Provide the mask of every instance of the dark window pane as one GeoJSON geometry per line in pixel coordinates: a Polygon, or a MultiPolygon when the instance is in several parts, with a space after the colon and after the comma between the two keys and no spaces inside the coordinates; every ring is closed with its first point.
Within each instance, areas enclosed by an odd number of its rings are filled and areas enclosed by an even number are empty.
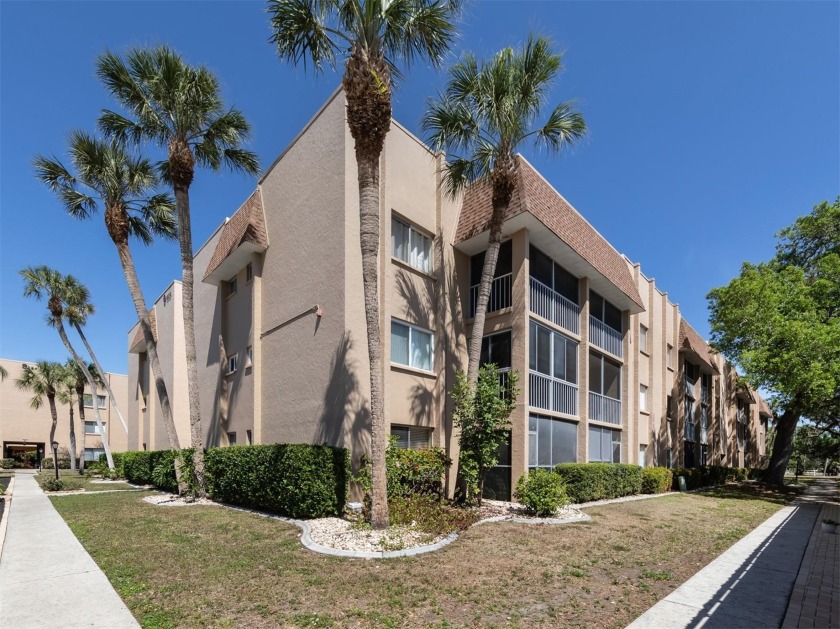
{"type": "Polygon", "coordinates": [[[578,283],[578,278],[567,271],[559,265],[555,263],[554,268],[554,290],[556,291],[577,305],[579,300],[578,283]]]}
{"type": "Polygon", "coordinates": [[[611,431],[607,429],[602,429],[601,434],[601,456],[600,460],[603,462],[612,462],[613,458],[613,451],[611,439],[611,431]]]}
{"type": "Polygon", "coordinates": [[[552,420],[540,416],[538,426],[538,466],[551,466],[551,426],[552,420]]]}
{"type": "Polygon", "coordinates": [[[604,318],[603,311],[604,301],[602,297],[594,291],[590,291],[590,315],[603,322],[604,318]]]}
{"type": "Polygon", "coordinates": [[[510,435],[510,431],[507,431],[505,440],[499,445],[497,452],[498,459],[497,466],[507,466],[511,465],[510,435]]]}
{"type": "Polygon", "coordinates": [[[391,436],[396,438],[396,447],[403,449],[407,449],[409,446],[409,428],[395,427],[391,426],[391,436]]]}
{"type": "Polygon", "coordinates": [[[537,354],[537,326],[532,320],[529,327],[529,370],[536,370],[537,354]]]}
{"type": "Polygon", "coordinates": [[[602,376],[601,372],[602,364],[602,358],[597,354],[591,351],[590,350],[589,359],[589,390],[596,393],[601,394],[603,390],[602,385],[602,376]]]}
{"type": "Polygon", "coordinates": [[[490,337],[490,360],[500,368],[507,368],[511,367],[511,332],[504,332],[506,333],[497,334],[490,337]]]}
{"type": "Polygon", "coordinates": [[[501,466],[489,469],[486,473],[483,491],[483,498],[493,500],[509,501],[511,498],[511,467],[501,466]]]}
{"type": "Polygon", "coordinates": [[[569,382],[576,384],[578,382],[577,371],[577,343],[567,339],[565,344],[566,350],[566,375],[565,379],[569,382]]]}
{"type": "Polygon", "coordinates": [[[536,248],[531,245],[530,252],[530,260],[529,264],[530,270],[530,275],[547,286],[552,287],[552,260],[536,248]]]}
{"type": "Polygon", "coordinates": [[[484,263],[485,253],[481,252],[471,257],[471,263],[470,284],[473,286],[480,284],[480,281],[484,263]]]}
{"type": "Polygon", "coordinates": [[[545,328],[538,326],[537,331],[537,371],[544,374],[550,375],[550,370],[551,366],[550,361],[551,356],[550,351],[551,335],[549,331],[545,328]]]}
{"type": "Polygon", "coordinates": [[[600,455],[600,443],[601,429],[598,427],[589,427],[589,437],[588,458],[589,462],[597,462],[601,460],[600,455]]]}
{"type": "Polygon", "coordinates": [[[508,274],[512,272],[512,241],[510,240],[501,243],[498,255],[496,269],[494,277],[497,277],[508,274]]]}
{"type": "Polygon", "coordinates": [[[566,379],[565,374],[566,370],[565,359],[565,344],[564,337],[555,334],[553,335],[554,347],[554,371],[553,375],[555,378],[566,379]]]}
{"type": "Polygon", "coordinates": [[[556,465],[560,463],[576,461],[577,425],[570,422],[566,422],[557,420],[552,420],[552,464],[556,465]]]}
{"type": "Polygon", "coordinates": [[[616,330],[622,331],[622,313],[618,308],[606,301],[604,302],[605,314],[604,321],[607,325],[616,330]]]}
{"type": "Polygon", "coordinates": [[[620,399],[620,366],[607,359],[604,359],[604,381],[603,394],[614,399],[620,399]]]}
{"type": "Polygon", "coordinates": [[[482,341],[480,357],[480,365],[484,365],[491,362],[490,351],[490,337],[483,337],[482,341]]]}

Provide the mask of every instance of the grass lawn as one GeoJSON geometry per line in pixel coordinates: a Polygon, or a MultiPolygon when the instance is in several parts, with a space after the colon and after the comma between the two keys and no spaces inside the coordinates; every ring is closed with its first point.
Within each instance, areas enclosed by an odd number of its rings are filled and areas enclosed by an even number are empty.
{"type": "Polygon", "coordinates": [[[587,509],[594,521],[555,527],[502,523],[474,526],[444,550],[414,558],[375,561],[334,558],[313,553],[301,547],[296,526],[217,506],[157,507],[140,501],[143,494],[125,493],[59,498],[52,501],[144,627],[274,627],[278,626],[447,627],[504,626],[623,627],[786,503],[784,497],[757,489],[729,487],[702,493],[686,494],[587,509]]]}
{"type": "MultiPolygon", "coordinates": [[[[100,479],[89,478],[72,470],[59,470],[59,476],[65,483],[65,490],[78,490],[83,489],[87,492],[95,492],[124,489],[133,489],[129,484],[124,482],[118,483],[100,483],[94,482],[100,479]]],[[[35,476],[36,482],[55,477],[55,471],[51,469],[43,469],[41,473],[35,476]]]]}

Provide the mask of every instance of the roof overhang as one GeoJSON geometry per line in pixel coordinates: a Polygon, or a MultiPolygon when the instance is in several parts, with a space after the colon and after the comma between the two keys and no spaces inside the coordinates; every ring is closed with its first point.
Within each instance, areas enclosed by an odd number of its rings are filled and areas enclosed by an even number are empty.
{"type": "Polygon", "coordinates": [[[226,281],[233,277],[236,273],[250,262],[254,253],[264,253],[267,248],[261,245],[245,240],[238,245],[216,268],[203,279],[204,283],[219,285],[222,281],[226,281]]]}
{"type": "MultiPolygon", "coordinates": [[[[579,277],[586,277],[589,281],[589,288],[595,291],[622,310],[628,310],[633,314],[638,314],[644,310],[636,301],[626,294],[583,258],[580,254],[529,211],[523,211],[504,222],[502,233],[505,238],[523,229],[528,229],[530,243],[552,258],[571,273],[579,277]]],[[[486,250],[488,245],[489,229],[455,245],[456,249],[471,256],[486,250]]]]}

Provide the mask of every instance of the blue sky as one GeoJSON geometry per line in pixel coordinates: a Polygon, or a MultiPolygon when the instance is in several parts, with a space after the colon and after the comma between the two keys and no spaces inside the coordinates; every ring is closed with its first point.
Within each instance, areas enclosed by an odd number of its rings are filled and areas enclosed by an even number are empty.
{"type": "MultiPolygon", "coordinates": [[[[520,43],[531,29],[551,37],[565,53],[566,70],[551,95],[554,102],[576,98],[590,128],[589,137],[568,153],[553,158],[528,148],[522,151],[546,177],[620,252],[641,263],[643,272],[657,281],[702,335],[708,336],[706,292],[736,276],[742,262],[768,259],[773,254],[773,234],[820,201],[835,198],[840,191],[840,4],[833,2],[474,2],[468,6],[450,63],[462,49],[486,56],[505,45],[520,43]]],[[[30,160],[37,152],[64,158],[67,134],[73,127],[92,131],[101,108],[115,106],[95,79],[94,60],[107,48],[121,53],[132,47],[166,43],[178,49],[190,63],[207,65],[220,77],[226,102],[242,109],[255,129],[251,147],[268,167],[339,83],[338,73],[314,76],[280,62],[268,42],[270,32],[263,2],[3,2],[0,9],[0,356],[22,360],[65,359],[66,352],[54,332],[43,324],[44,305],[21,298],[20,267],[46,264],[77,276],[90,287],[98,310],[86,330],[106,370],[126,372],[126,333],[136,319],[116,254],[99,215],[86,223],[67,218],[51,193],[34,179],[30,160]]],[[[256,186],[250,177],[201,171],[192,187],[193,237],[197,247],[234,211],[256,186]]],[[[394,117],[417,134],[426,98],[443,86],[444,74],[423,66],[414,68],[394,96],[394,117]]],[[[149,248],[135,247],[136,262],[147,301],[152,302],[181,271],[176,245],[156,244],[149,248]]]]}

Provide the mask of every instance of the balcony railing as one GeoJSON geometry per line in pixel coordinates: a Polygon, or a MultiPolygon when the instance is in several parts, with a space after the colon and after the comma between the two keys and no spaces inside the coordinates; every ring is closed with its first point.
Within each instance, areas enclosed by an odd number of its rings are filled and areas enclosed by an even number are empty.
{"type": "MultiPolygon", "coordinates": [[[[511,273],[494,278],[491,284],[491,289],[486,312],[490,313],[511,306],[512,300],[512,273],[511,273]]],[[[477,305],[480,285],[475,285],[470,287],[470,318],[475,316],[477,305]]]]}
{"type": "Polygon", "coordinates": [[[536,314],[562,328],[576,334],[580,333],[580,307],[535,278],[530,277],[530,310],[536,314]]]}
{"type": "Polygon", "coordinates": [[[529,402],[530,406],[575,416],[578,416],[578,386],[537,372],[531,371],[529,382],[529,402]]]}
{"type": "Polygon", "coordinates": [[[604,422],[621,425],[621,400],[615,399],[589,391],[589,419],[604,422]]]}
{"type": "Polygon", "coordinates": [[[590,316],[589,321],[589,339],[592,344],[618,357],[622,357],[622,334],[594,317],[590,316]]]}

